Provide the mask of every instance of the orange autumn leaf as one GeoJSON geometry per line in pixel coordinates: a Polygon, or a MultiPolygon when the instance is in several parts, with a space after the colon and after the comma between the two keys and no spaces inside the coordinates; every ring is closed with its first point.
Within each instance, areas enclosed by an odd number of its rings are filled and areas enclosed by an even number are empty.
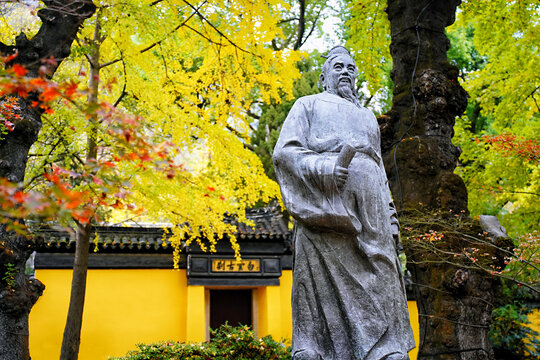
{"type": "Polygon", "coordinates": [[[123,207],[123,203],[121,201],[117,199],[115,202],[116,203],[111,204],[110,206],[117,209],[122,209],[123,207]]]}
{"type": "Polygon", "coordinates": [[[34,78],[29,81],[29,83],[32,85],[37,88],[44,88],[46,87],[48,83],[45,79],[41,78],[34,78]]]}
{"type": "Polygon", "coordinates": [[[60,96],[60,94],[56,88],[51,86],[49,86],[45,88],[45,89],[41,94],[40,96],[43,101],[45,102],[49,102],[60,96]]]}
{"type": "Polygon", "coordinates": [[[72,98],[73,98],[76,93],[78,85],[74,82],[72,80],[66,87],[64,91],[66,97],[71,99],[72,98]]]}
{"type": "Polygon", "coordinates": [[[66,203],[64,207],[67,209],[74,209],[78,207],[81,203],[81,201],[77,199],[70,201],[67,203],[66,203]]]}
{"type": "Polygon", "coordinates": [[[128,154],[125,157],[129,160],[134,160],[138,158],[136,157],[138,157],[136,153],[133,152],[128,154]]]}
{"type": "Polygon", "coordinates": [[[26,200],[27,196],[23,191],[17,191],[13,196],[14,200],[18,203],[22,203],[26,200]]]}
{"type": "Polygon", "coordinates": [[[18,76],[21,76],[19,77],[25,76],[28,72],[28,70],[23,66],[19,64],[14,64],[12,67],[13,72],[18,76]]]}
{"type": "Polygon", "coordinates": [[[149,162],[152,161],[152,157],[146,152],[140,155],[139,156],[140,160],[143,161],[149,162]]]}
{"type": "Polygon", "coordinates": [[[60,182],[60,180],[59,176],[55,174],[45,173],[44,172],[44,177],[49,181],[56,184],[60,182]]]}
{"type": "Polygon", "coordinates": [[[72,214],[73,218],[82,224],[88,224],[90,220],[90,214],[87,213],[89,212],[76,213],[76,212],[72,214]]]}

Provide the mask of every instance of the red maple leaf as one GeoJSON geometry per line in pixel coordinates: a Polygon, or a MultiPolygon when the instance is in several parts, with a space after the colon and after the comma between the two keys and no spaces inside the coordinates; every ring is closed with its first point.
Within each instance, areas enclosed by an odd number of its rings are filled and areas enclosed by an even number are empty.
{"type": "Polygon", "coordinates": [[[52,86],[47,86],[41,94],[40,96],[43,101],[45,102],[49,102],[53,100],[60,95],[60,94],[56,88],[52,86]]]}
{"type": "Polygon", "coordinates": [[[14,200],[18,203],[23,203],[26,199],[28,196],[27,194],[22,191],[17,191],[13,196],[14,200]]]}
{"type": "Polygon", "coordinates": [[[24,76],[28,73],[28,70],[23,66],[19,64],[15,64],[12,66],[12,70],[16,75],[21,77],[24,76]]]}

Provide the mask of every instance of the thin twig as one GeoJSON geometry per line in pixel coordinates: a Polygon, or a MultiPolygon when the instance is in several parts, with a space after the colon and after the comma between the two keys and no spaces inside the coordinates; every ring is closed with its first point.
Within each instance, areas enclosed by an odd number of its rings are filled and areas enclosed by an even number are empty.
{"type": "MultiPolygon", "coordinates": [[[[167,36],[160,40],[144,48],[139,51],[141,54],[146,52],[165,41],[168,37],[169,36],[182,27],[185,26],[187,27],[186,23],[197,13],[193,12],[193,13],[181,23],[178,25],[171,31],[167,34],[167,36]]],[[[107,62],[100,65],[100,69],[108,66],[118,62],[122,60],[121,58],[113,60],[107,62]]],[[[207,2],[206,0],[199,6],[201,7],[207,2]]]]}
{"type": "MultiPolygon", "coordinates": [[[[192,4],[185,0],[183,0],[183,2],[193,9],[200,18],[202,20],[210,25],[218,34],[224,38],[232,45],[243,52],[248,53],[252,55],[257,57],[261,57],[261,56],[242,48],[237,45],[231,40],[222,32],[214,25],[203,15],[200,13],[199,9],[194,7],[192,4]]],[[[203,35],[199,33],[199,35],[201,35],[202,36],[203,35]]]]}
{"type": "Polygon", "coordinates": [[[464,323],[446,318],[437,316],[435,315],[431,315],[423,314],[419,313],[418,316],[421,317],[432,318],[449,322],[464,326],[472,327],[477,328],[488,328],[491,326],[487,325],[482,325],[470,324],[464,323]]]}

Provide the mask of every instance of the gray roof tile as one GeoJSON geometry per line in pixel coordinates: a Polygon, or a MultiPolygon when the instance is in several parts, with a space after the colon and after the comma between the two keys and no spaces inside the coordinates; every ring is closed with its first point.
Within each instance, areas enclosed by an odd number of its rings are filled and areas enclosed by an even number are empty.
{"type": "MultiPolygon", "coordinates": [[[[111,252],[169,252],[173,249],[167,235],[163,241],[164,229],[150,224],[129,227],[121,226],[94,226],[89,250],[94,251],[96,247],[98,251],[111,252]],[[95,236],[96,232],[98,234],[97,241],[95,236]]],[[[241,241],[282,241],[290,239],[290,234],[283,216],[277,212],[265,208],[248,210],[246,216],[255,223],[254,228],[242,223],[238,223],[234,218],[226,217],[225,221],[237,226],[236,237],[241,241]]],[[[65,231],[49,229],[41,229],[37,232],[44,240],[38,248],[38,252],[73,252],[75,248],[75,236],[65,231]]]]}

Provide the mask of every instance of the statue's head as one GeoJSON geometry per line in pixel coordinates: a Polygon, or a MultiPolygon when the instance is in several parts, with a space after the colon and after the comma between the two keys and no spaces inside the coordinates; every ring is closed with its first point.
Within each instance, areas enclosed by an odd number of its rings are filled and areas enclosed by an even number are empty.
{"type": "Polygon", "coordinates": [[[350,54],[346,48],[342,46],[336,46],[329,51],[324,57],[326,58],[320,77],[320,81],[325,91],[332,93],[351,100],[352,98],[357,99],[357,94],[355,84],[357,73],[356,65],[350,54]]]}

